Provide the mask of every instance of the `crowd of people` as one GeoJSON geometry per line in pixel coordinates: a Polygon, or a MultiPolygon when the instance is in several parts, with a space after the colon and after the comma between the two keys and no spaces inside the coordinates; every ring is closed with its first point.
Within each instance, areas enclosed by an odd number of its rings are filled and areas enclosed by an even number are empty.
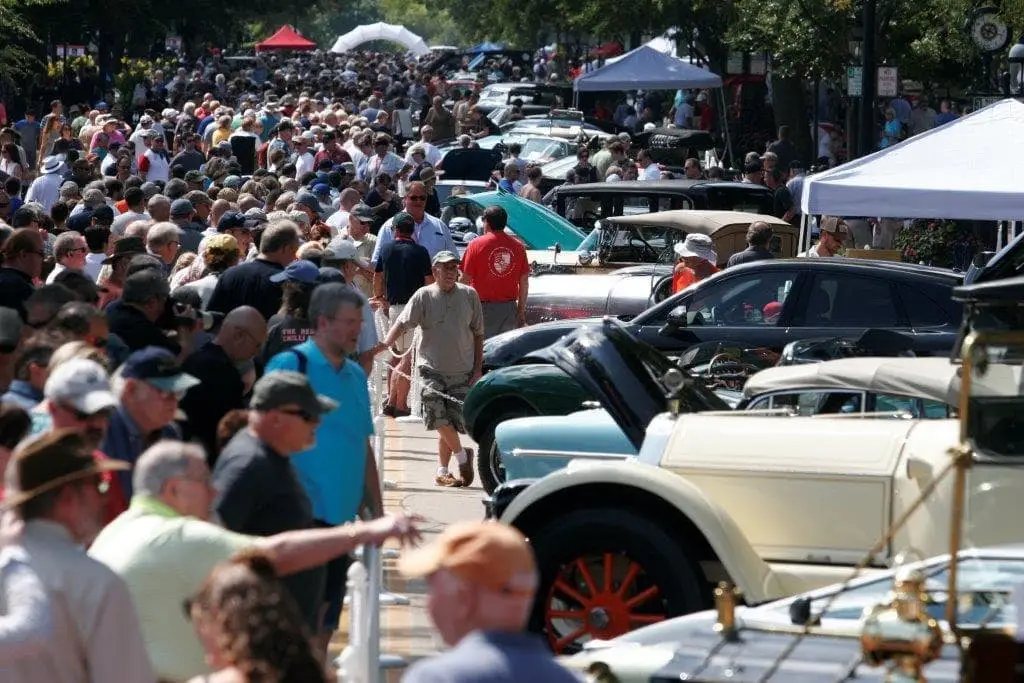
{"type": "MultiPolygon", "coordinates": [[[[428,80],[401,59],[362,56],[331,95],[311,91],[318,75],[182,72],[167,80],[156,72],[133,126],[130,108],[52,102],[36,140],[24,128],[0,130],[6,157],[0,207],[0,463],[6,470],[0,507],[6,513],[0,558],[0,669],[7,681],[65,681],[324,680],[327,644],[339,624],[350,552],[358,545],[418,541],[418,517],[385,514],[372,439],[375,414],[408,415],[412,378],[419,379],[424,423],[438,434],[437,486],[468,486],[473,480],[473,452],[464,446],[461,401],[481,373],[483,339],[524,324],[529,269],[524,245],[506,233],[507,215],[499,206],[483,212],[481,234],[461,250],[440,214],[430,125],[407,140],[401,99],[417,101],[428,80]],[[372,406],[367,377],[384,365],[390,367],[383,405],[372,406]]],[[[518,631],[535,569],[521,564],[452,574],[443,590],[462,597],[454,634],[486,627],[518,631]],[[517,570],[512,594],[493,576],[517,570]]],[[[525,539],[503,538],[524,558],[525,539]]]]}

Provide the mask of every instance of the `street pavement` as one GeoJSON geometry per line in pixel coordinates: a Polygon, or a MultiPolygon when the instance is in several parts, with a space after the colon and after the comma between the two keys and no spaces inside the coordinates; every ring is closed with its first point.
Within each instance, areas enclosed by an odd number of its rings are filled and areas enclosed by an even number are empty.
{"type": "MultiPolygon", "coordinates": [[[[476,480],[470,488],[439,488],[433,482],[437,460],[437,432],[428,432],[419,421],[396,420],[388,418],[385,435],[384,479],[395,483],[395,488],[385,491],[384,499],[386,511],[420,514],[425,520],[421,527],[424,533],[424,543],[429,543],[451,523],[466,520],[482,519],[484,512],[482,501],[485,493],[476,480]]],[[[406,581],[395,569],[395,559],[386,559],[384,582],[387,591],[408,597],[409,606],[381,606],[381,652],[399,656],[408,663],[437,652],[443,648],[430,623],[426,605],[426,583],[422,580],[406,581]]],[[[332,658],[342,651],[348,638],[349,615],[347,608],[342,616],[340,629],[331,644],[332,658]]],[[[401,669],[390,671],[386,680],[398,680],[401,669]]],[[[467,439],[464,445],[475,448],[475,444],[467,439]]]]}

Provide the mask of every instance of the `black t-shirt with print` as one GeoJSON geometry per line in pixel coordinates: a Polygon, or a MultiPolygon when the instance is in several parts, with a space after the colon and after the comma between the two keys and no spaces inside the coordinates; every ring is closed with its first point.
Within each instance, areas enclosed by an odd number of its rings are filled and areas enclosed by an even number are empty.
{"type": "Polygon", "coordinates": [[[276,354],[293,347],[305,341],[315,333],[315,327],[310,320],[290,315],[277,314],[271,317],[268,323],[268,336],[261,355],[263,366],[276,354]]]}

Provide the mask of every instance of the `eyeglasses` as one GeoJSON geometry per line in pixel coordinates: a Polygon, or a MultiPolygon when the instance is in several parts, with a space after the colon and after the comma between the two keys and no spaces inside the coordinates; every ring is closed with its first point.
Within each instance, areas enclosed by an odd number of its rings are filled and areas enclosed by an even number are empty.
{"type": "Polygon", "coordinates": [[[172,398],[177,401],[179,401],[183,399],[186,393],[185,391],[169,391],[152,384],[147,384],[162,400],[169,400],[172,398]]]}
{"type": "Polygon", "coordinates": [[[408,199],[412,201],[426,201],[427,197],[424,195],[407,195],[407,199],[408,199]]]}
{"type": "Polygon", "coordinates": [[[300,417],[304,422],[312,424],[320,422],[320,415],[315,415],[304,409],[279,409],[279,412],[289,415],[300,417]]]}
{"type": "Polygon", "coordinates": [[[95,348],[99,349],[103,349],[107,347],[110,341],[106,338],[98,337],[93,339],[92,344],[95,348]]]}
{"type": "Polygon", "coordinates": [[[85,247],[79,247],[69,250],[68,254],[70,255],[82,253],[85,253],[89,250],[85,247]]]}

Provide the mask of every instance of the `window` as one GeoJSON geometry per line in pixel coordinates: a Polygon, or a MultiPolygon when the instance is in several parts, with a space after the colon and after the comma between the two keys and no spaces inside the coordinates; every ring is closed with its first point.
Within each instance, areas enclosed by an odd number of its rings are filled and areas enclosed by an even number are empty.
{"type": "Polygon", "coordinates": [[[787,271],[771,271],[720,280],[709,286],[698,289],[689,306],[689,311],[701,313],[694,325],[737,326],[774,326],[780,318],[785,301],[796,279],[796,273],[787,271]]]}
{"type": "Polygon", "coordinates": [[[651,212],[651,200],[648,196],[634,195],[627,195],[622,198],[622,215],[626,216],[646,214],[651,212]]]}
{"type": "Polygon", "coordinates": [[[810,416],[822,414],[850,414],[862,412],[863,404],[863,394],[859,392],[827,391],[803,391],[790,393],[780,393],[772,395],[771,408],[776,409],[790,408],[799,416],[810,416]]]}
{"type": "Polygon", "coordinates": [[[881,280],[849,274],[830,274],[816,276],[804,313],[804,324],[809,327],[830,326],[843,327],[888,328],[901,326],[894,302],[892,288],[888,282],[881,280]]]}
{"type": "Polygon", "coordinates": [[[898,292],[912,327],[931,327],[947,325],[951,323],[950,314],[930,297],[916,287],[904,285],[898,285],[898,292]]]}

